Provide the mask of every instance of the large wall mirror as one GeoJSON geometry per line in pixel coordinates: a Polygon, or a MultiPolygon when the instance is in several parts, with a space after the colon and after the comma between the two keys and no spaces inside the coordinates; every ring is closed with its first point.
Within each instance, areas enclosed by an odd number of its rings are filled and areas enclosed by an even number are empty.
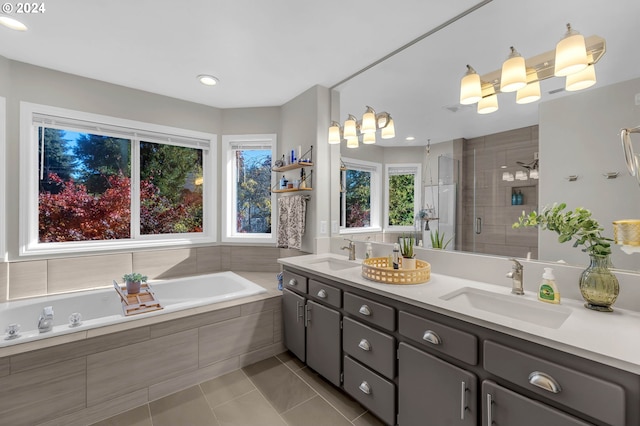
{"type": "MultiPolygon", "coordinates": [[[[378,163],[382,171],[382,202],[378,204],[381,229],[370,229],[376,232],[414,232],[429,245],[428,236],[434,228],[454,238],[447,248],[496,255],[525,257],[529,253],[536,259],[586,265],[589,257],[569,243],[559,244],[555,233],[533,229],[513,230],[510,226],[523,210],[530,211],[555,202],[565,202],[570,208],[583,207],[590,209],[609,237],[613,236],[612,220],[640,218],[640,186],[627,172],[619,134],[620,128],[640,126],[640,28],[636,22],[640,12],[640,3],[635,0],[621,0],[614,3],[575,0],[526,2],[503,0],[487,1],[470,13],[453,19],[441,28],[410,46],[334,87],[333,118],[343,123],[349,113],[361,118],[367,106],[389,113],[394,120],[395,138],[381,139],[379,133],[375,144],[359,144],[358,148],[347,148],[345,141],[340,144],[341,164],[333,167],[348,166],[351,181],[367,178],[378,163]],[[499,70],[513,45],[525,59],[554,50],[557,42],[565,35],[567,23],[586,37],[596,35],[606,40],[606,51],[595,66],[597,84],[581,91],[566,91],[564,77],[554,77],[541,81],[541,100],[527,104],[516,104],[516,93],[498,93],[499,110],[490,114],[478,114],[476,105],[465,106],[459,103],[460,80],[470,63],[481,76],[499,70]],[[383,210],[389,202],[389,168],[402,171],[405,165],[420,164],[419,196],[413,211],[406,214],[413,221],[390,228],[383,210]],[[523,180],[509,181],[504,173],[518,174],[523,180]]],[[[640,270],[640,254],[627,255],[614,246],[613,263],[619,269],[640,270]]],[[[332,201],[344,205],[344,180],[341,189],[333,188],[332,201]]],[[[348,207],[337,220],[345,224],[348,207]]]]}

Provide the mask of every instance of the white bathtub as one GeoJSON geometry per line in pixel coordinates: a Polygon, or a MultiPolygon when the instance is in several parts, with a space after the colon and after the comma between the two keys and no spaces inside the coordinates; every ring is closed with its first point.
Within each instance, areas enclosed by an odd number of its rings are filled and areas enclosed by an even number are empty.
{"type": "Polygon", "coordinates": [[[232,272],[223,272],[212,274],[152,282],[150,286],[164,309],[124,317],[120,298],[113,288],[86,291],[0,303],[0,347],[8,346],[85,330],[177,311],[259,294],[267,292],[264,288],[232,272]],[[41,334],[37,327],[39,316],[45,306],[52,306],[54,313],[54,328],[50,331],[41,334]],[[9,339],[4,330],[11,324],[20,324],[19,336],[9,339]],[[73,327],[69,327],[69,316],[73,313],[81,313],[83,323],[73,327]]]}

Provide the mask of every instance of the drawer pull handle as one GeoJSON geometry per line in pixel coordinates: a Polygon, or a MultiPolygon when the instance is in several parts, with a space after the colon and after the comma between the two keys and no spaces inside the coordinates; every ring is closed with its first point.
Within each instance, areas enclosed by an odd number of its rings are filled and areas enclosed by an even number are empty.
{"type": "Polygon", "coordinates": [[[434,345],[440,345],[442,342],[441,338],[433,331],[431,330],[427,330],[424,334],[422,339],[434,345]]]}
{"type": "Polygon", "coordinates": [[[308,304],[306,304],[305,307],[305,327],[308,327],[310,322],[311,322],[311,306],[308,304]]]}
{"type": "Polygon", "coordinates": [[[296,309],[297,317],[296,319],[299,324],[301,318],[304,318],[304,305],[297,301],[296,302],[296,309]]]}
{"type": "Polygon", "coordinates": [[[491,394],[487,393],[486,407],[487,419],[487,425],[492,425],[493,423],[492,407],[493,403],[493,399],[491,394]]]}
{"type": "Polygon", "coordinates": [[[366,316],[370,316],[371,315],[371,311],[369,307],[366,305],[362,305],[359,310],[359,313],[366,316]]]}
{"type": "Polygon", "coordinates": [[[359,389],[364,393],[368,395],[372,394],[371,393],[371,388],[369,384],[365,381],[364,381],[359,385],[359,389]]]}
{"type": "Polygon", "coordinates": [[[366,339],[362,339],[358,345],[358,347],[365,351],[370,351],[371,349],[371,345],[366,339]]]}
{"type": "Polygon", "coordinates": [[[288,285],[291,286],[296,286],[297,284],[297,282],[295,278],[291,278],[288,282],[288,285]]]}
{"type": "Polygon", "coordinates": [[[318,297],[323,299],[327,297],[327,294],[325,290],[324,289],[320,289],[317,294],[318,297]]]}
{"type": "Polygon", "coordinates": [[[465,412],[468,407],[467,406],[467,389],[466,384],[463,380],[461,383],[461,404],[460,419],[463,420],[465,419],[465,412]]]}
{"type": "Polygon", "coordinates": [[[540,388],[555,394],[559,393],[562,390],[559,384],[554,378],[547,374],[539,371],[533,371],[529,376],[529,383],[540,388]]]}

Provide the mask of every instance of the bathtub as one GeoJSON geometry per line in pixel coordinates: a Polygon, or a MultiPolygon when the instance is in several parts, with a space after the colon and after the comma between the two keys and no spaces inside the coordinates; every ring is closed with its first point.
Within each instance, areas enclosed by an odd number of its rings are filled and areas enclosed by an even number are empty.
{"type": "Polygon", "coordinates": [[[222,272],[211,274],[151,282],[150,285],[163,309],[129,316],[124,316],[120,297],[113,288],[93,290],[0,303],[0,348],[9,346],[86,330],[150,317],[259,294],[267,292],[264,288],[232,272],[222,272]],[[54,313],[54,322],[52,331],[40,333],[37,326],[40,313],[46,306],[52,306],[54,313]],[[12,324],[20,324],[19,336],[10,338],[5,329],[12,324]],[[79,325],[71,326],[68,318],[74,313],[79,313],[83,320],[79,325]]]}

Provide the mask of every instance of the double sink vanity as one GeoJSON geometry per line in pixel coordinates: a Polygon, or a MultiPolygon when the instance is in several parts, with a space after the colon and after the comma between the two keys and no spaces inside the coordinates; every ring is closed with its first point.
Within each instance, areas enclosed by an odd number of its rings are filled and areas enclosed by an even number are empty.
{"type": "Polygon", "coordinates": [[[341,388],[388,425],[481,425],[528,426],[609,425],[613,426],[640,425],[640,313],[621,309],[605,314],[585,309],[581,301],[563,298],[561,306],[539,302],[531,291],[521,295],[511,295],[509,287],[432,273],[428,283],[413,285],[389,285],[364,279],[361,275],[361,263],[336,254],[320,254],[279,259],[284,268],[283,313],[285,346],[302,361],[333,384],[341,388]]]}

